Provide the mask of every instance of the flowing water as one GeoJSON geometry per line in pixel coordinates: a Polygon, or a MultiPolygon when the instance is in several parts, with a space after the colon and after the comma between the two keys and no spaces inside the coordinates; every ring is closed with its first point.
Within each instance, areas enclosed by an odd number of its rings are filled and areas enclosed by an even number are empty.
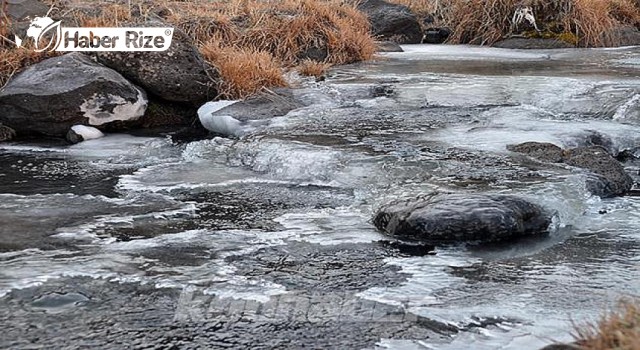
{"type": "MultiPolygon", "coordinates": [[[[640,198],[598,199],[585,190],[585,174],[577,169],[541,164],[508,152],[505,145],[529,141],[551,142],[566,147],[584,145],[596,139],[613,152],[629,150],[640,154],[640,49],[521,51],[458,46],[406,46],[404,53],[386,54],[377,61],[334,69],[322,83],[305,82],[294,94],[308,105],[270,121],[240,139],[217,138],[176,144],[168,138],[113,135],[75,145],[18,143],[0,145],[0,319],[6,332],[0,344],[3,348],[100,346],[105,347],[245,348],[274,347],[429,349],[538,349],[553,341],[569,341],[573,322],[592,320],[621,297],[636,296],[640,287],[640,198]],[[425,256],[411,256],[385,243],[370,221],[376,209],[388,201],[436,191],[511,193],[521,195],[555,212],[551,234],[547,238],[487,246],[444,246],[425,256]]],[[[623,165],[636,180],[640,162],[630,161],[623,165]]]]}

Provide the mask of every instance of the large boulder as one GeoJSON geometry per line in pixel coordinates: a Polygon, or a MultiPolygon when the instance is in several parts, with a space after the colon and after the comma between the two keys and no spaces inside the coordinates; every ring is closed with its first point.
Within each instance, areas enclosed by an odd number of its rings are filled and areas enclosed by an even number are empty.
{"type": "Polygon", "coordinates": [[[74,125],[87,125],[101,127],[108,127],[114,125],[123,125],[136,120],[144,114],[147,104],[146,94],[113,70],[96,63],[89,57],[80,53],[73,53],[52,58],[31,66],[14,77],[0,92],[0,122],[14,130],[19,134],[40,134],[59,137],[65,137],[70,127],[74,125]]]}
{"type": "MultiPolygon", "coordinates": [[[[216,86],[219,78],[217,70],[213,67],[207,64],[186,34],[175,28],[171,45],[168,50],[160,52],[98,52],[97,57],[99,62],[115,70],[131,81],[145,89],[148,93],[167,101],[186,103],[197,106],[217,96],[216,86]]],[[[135,27],[154,26],[169,26],[160,22],[151,22],[140,24],[131,24],[135,27]]]]}
{"type": "Polygon", "coordinates": [[[527,236],[542,235],[547,233],[552,218],[543,208],[524,199],[519,197],[508,195],[474,194],[446,194],[413,200],[392,203],[382,208],[376,215],[374,219],[375,226],[383,232],[397,238],[427,242],[459,242],[472,241],[491,242],[502,241],[527,236]]]}
{"type": "Polygon", "coordinates": [[[358,5],[358,9],[364,13],[368,18],[371,24],[372,34],[380,39],[393,41],[402,44],[414,44],[421,43],[423,37],[423,33],[418,18],[411,12],[409,8],[403,5],[389,3],[383,0],[366,0],[358,5]]]}
{"type": "Polygon", "coordinates": [[[593,194],[603,197],[610,197],[624,195],[632,188],[634,181],[626,172],[621,164],[608,153],[606,149],[600,146],[590,146],[588,147],[581,147],[568,150],[565,153],[564,162],[569,165],[586,169],[592,172],[595,176],[589,178],[587,182],[588,188],[593,194]]]}

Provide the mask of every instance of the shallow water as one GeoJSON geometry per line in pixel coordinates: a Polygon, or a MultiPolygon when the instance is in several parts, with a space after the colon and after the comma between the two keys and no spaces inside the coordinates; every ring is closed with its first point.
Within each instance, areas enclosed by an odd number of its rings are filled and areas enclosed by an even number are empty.
{"type": "MultiPolygon", "coordinates": [[[[0,295],[15,328],[34,324],[39,313],[63,315],[80,311],[92,296],[85,279],[171,290],[182,296],[172,312],[191,315],[200,310],[186,296],[194,292],[224,300],[231,298],[253,301],[265,306],[291,297],[298,312],[303,296],[329,305],[348,321],[343,331],[352,333],[362,325],[358,312],[386,310],[373,326],[346,344],[358,348],[425,349],[537,349],[554,340],[570,340],[571,321],[591,320],[621,297],[636,294],[640,287],[640,199],[633,197],[602,200],[588,195],[581,171],[532,163],[505,150],[508,144],[530,141],[552,142],[565,147],[584,145],[595,132],[609,150],[636,150],[640,142],[640,82],[638,66],[639,49],[524,51],[452,46],[407,46],[405,53],[388,54],[377,61],[334,69],[325,83],[307,83],[296,94],[313,104],[274,120],[239,140],[216,138],[177,145],[167,139],[112,135],[73,146],[0,144],[0,295]],[[438,246],[432,255],[408,257],[376,243],[384,238],[369,222],[376,209],[387,201],[435,191],[517,193],[556,212],[552,232],[547,238],[486,247],[438,246]],[[404,331],[381,331],[394,325],[404,331]],[[402,323],[391,318],[402,313],[402,323]]],[[[302,341],[311,346],[338,347],[333,327],[302,341]]],[[[29,332],[15,330],[1,345],[20,348],[29,332]]],[[[115,288],[110,300],[127,300],[132,296],[115,288]]],[[[265,340],[258,337],[241,346],[227,340],[228,347],[256,346],[265,340]]],[[[639,164],[624,164],[635,177],[639,164]]],[[[111,312],[98,308],[90,318],[111,312]]],[[[53,336],[64,336],[65,329],[53,330],[53,336]]],[[[140,315],[154,315],[152,305],[140,315]]],[[[305,339],[304,332],[288,336],[305,339]]],[[[329,324],[336,320],[329,310],[329,324]]]]}

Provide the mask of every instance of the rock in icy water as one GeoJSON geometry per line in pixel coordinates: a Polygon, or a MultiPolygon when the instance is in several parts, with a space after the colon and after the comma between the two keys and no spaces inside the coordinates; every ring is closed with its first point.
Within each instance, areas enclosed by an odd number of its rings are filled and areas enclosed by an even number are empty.
{"type": "MultiPolygon", "coordinates": [[[[623,167],[618,160],[611,155],[611,151],[602,146],[593,145],[582,147],[578,147],[564,150],[557,146],[549,143],[531,142],[527,142],[520,144],[507,146],[508,150],[524,154],[544,162],[564,163],[568,165],[584,169],[590,171],[591,173],[587,180],[587,188],[593,194],[604,198],[624,195],[633,187],[634,181],[625,171],[623,167]]],[[[589,138],[585,142],[593,143],[600,142],[606,145],[607,143],[599,138],[589,138]]]]}
{"type": "Polygon", "coordinates": [[[524,154],[535,159],[545,162],[549,162],[558,163],[563,161],[563,149],[555,145],[550,143],[532,142],[526,142],[521,144],[513,145],[508,145],[507,148],[510,151],[519,153],[524,154]]]}
{"type": "MultiPolygon", "coordinates": [[[[194,105],[199,105],[215,97],[217,93],[215,88],[219,76],[215,68],[207,64],[191,41],[188,36],[179,30],[174,30],[171,46],[166,51],[156,52],[101,52],[97,54],[99,62],[115,70],[128,79],[142,87],[149,93],[167,101],[187,103],[194,105]]],[[[133,27],[148,26],[169,27],[171,26],[161,22],[151,22],[132,25],[133,27]]]]}
{"type": "Polygon", "coordinates": [[[403,5],[389,3],[383,0],[367,0],[362,2],[358,5],[358,9],[364,13],[368,18],[371,24],[371,30],[373,35],[384,40],[394,41],[399,44],[417,44],[422,41],[423,35],[420,24],[416,16],[411,12],[409,8],[403,5]]]}
{"type": "Polygon", "coordinates": [[[508,195],[474,194],[445,194],[413,200],[392,203],[382,208],[376,215],[374,219],[375,226],[383,232],[398,238],[428,242],[493,242],[519,238],[520,237],[546,234],[552,218],[543,208],[524,199],[519,197],[508,195]]]}
{"type": "Polygon", "coordinates": [[[566,151],[564,162],[569,165],[586,169],[597,175],[587,181],[589,191],[596,195],[603,197],[610,197],[624,195],[632,188],[634,181],[625,171],[623,166],[614,158],[609,154],[605,148],[598,146],[590,146],[571,149],[566,151]]]}
{"type": "Polygon", "coordinates": [[[115,71],[97,63],[87,56],[80,53],[72,53],[57,57],[51,58],[31,66],[13,78],[0,92],[0,122],[14,130],[19,134],[40,134],[59,137],[65,137],[69,129],[74,125],[109,126],[115,128],[124,122],[135,121],[143,115],[147,106],[147,100],[144,92],[129,82],[115,71]]]}

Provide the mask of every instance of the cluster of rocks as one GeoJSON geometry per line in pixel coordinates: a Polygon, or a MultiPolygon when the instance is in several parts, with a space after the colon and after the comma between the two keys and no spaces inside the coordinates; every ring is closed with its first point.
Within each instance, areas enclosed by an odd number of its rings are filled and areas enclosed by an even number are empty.
{"type": "Polygon", "coordinates": [[[592,145],[567,149],[563,149],[556,145],[549,143],[529,142],[519,144],[506,146],[511,151],[524,154],[540,161],[552,163],[563,163],[570,166],[582,169],[587,170],[587,189],[593,194],[604,198],[624,195],[631,190],[634,183],[633,179],[627,174],[624,168],[617,159],[612,156],[606,148],[600,145],[592,145]]]}
{"type": "MultiPolygon", "coordinates": [[[[75,52],[47,59],[29,67],[13,77],[0,91],[0,142],[10,140],[16,137],[49,137],[64,138],[73,143],[102,136],[102,131],[117,132],[140,128],[162,131],[173,130],[188,130],[192,133],[206,131],[198,121],[197,108],[219,96],[217,89],[221,82],[217,69],[206,62],[188,36],[178,29],[174,29],[172,44],[165,52],[97,52],[84,54],[75,52]]],[[[232,108],[227,108],[223,113],[235,111],[234,118],[238,111],[253,115],[253,108],[259,107],[271,116],[284,114],[291,109],[299,107],[286,92],[280,91],[267,98],[262,95],[238,103],[232,108]]],[[[48,7],[35,0],[20,0],[9,3],[8,12],[12,20],[11,32],[24,38],[32,18],[46,15],[48,7]]],[[[172,27],[158,19],[126,24],[132,27],[172,27]]]]}
{"type": "MultiPolygon", "coordinates": [[[[437,194],[389,203],[383,206],[374,216],[373,223],[382,232],[400,240],[435,244],[442,243],[477,242],[485,243],[511,240],[526,237],[547,235],[553,214],[539,205],[524,198],[512,195],[465,193],[453,194],[437,194]]],[[[527,142],[519,144],[507,146],[508,150],[525,155],[541,162],[567,165],[585,172],[587,189],[596,196],[609,197],[625,195],[632,189],[634,182],[617,159],[613,157],[605,147],[587,142],[586,146],[564,149],[550,143],[527,142]]]]}
{"type": "MultiPolygon", "coordinates": [[[[67,137],[69,141],[76,142],[101,135],[95,128],[105,131],[122,131],[130,128],[191,125],[196,117],[195,111],[202,103],[216,97],[219,80],[218,70],[206,63],[187,35],[178,30],[174,30],[172,45],[164,52],[99,52],[86,54],[75,52],[47,59],[29,67],[12,78],[0,92],[0,141],[5,141],[17,136],[24,137],[33,136],[67,137]],[[85,126],[90,128],[71,128],[74,126],[85,126]]],[[[46,14],[48,7],[35,0],[21,0],[9,4],[8,13],[12,18],[12,30],[14,34],[22,33],[33,18],[46,14]]],[[[131,23],[135,27],[154,26],[164,26],[159,22],[131,23]]]]}

